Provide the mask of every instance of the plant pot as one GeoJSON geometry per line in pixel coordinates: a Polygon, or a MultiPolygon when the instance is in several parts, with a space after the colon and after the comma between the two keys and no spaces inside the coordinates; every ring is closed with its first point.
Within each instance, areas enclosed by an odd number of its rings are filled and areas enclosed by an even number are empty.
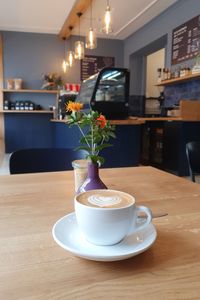
{"type": "Polygon", "coordinates": [[[77,193],[84,192],[89,190],[98,189],[107,189],[106,185],[103,183],[99,176],[99,165],[96,163],[88,162],[88,175],[85,181],[84,182],[79,188],[77,192],[77,193]]]}

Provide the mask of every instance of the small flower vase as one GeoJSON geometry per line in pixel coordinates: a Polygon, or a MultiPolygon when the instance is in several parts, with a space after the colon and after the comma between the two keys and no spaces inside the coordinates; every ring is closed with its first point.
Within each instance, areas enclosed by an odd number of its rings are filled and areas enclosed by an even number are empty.
{"type": "Polygon", "coordinates": [[[98,189],[107,189],[106,185],[102,182],[99,176],[99,167],[98,163],[96,163],[88,162],[88,175],[85,181],[84,182],[79,188],[77,192],[77,193],[84,192],[89,190],[98,189]]]}

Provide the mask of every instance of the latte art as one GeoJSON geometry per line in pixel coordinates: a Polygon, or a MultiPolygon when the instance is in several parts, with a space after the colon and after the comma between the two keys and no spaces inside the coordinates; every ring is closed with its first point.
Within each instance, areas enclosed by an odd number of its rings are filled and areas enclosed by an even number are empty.
{"type": "Polygon", "coordinates": [[[91,207],[102,208],[106,209],[115,208],[121,208],[126,207],[133,204],[135,200],[132,196],[127,194],[123,192],[112,190],[108,190],[104,189],[106,190],[91,190],[82,193],[77,196],[77,201],[82,204],[91,207]]]}
{"type": "Polygon", "coordinates": [[[111,206],[119,204],[122,201],[120,197],[116,195],[107,196],[103,196],[99,194],[95,194],[88,197],[88,202],[93,205],[100,207],[107,207],[107,206],[111,207],[111,206]]]}

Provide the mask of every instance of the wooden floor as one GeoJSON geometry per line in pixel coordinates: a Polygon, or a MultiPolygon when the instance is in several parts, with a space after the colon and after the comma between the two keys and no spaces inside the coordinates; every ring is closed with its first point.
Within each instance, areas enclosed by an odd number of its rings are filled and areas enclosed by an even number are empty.
{"type": "Polygon", "coordinates": [[[2,164],[4,157],[4,144],[1,138],[0,139],[0,166],[2,164]]]}
{"type": "Polygon", "coordinates": [[[0,152],[0,175],[5,175],[10,174],[9,169],[9,160],[10,154],[1,154],[0,152]]]}

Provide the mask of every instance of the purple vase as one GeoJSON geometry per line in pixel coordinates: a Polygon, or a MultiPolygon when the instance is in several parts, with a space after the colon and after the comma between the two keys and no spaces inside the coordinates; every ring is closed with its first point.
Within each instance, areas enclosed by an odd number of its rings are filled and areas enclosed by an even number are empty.
{"type": "Polygon", "coordinates": [[[77,192],[77,193],[84,192],[89,190],[98,189],[107,189],[106,185],[102,182],[99,176],[99,165],[96,163],[88,162],[88,175],[86,179],[82,185],[79,188],[77,192]]]}

